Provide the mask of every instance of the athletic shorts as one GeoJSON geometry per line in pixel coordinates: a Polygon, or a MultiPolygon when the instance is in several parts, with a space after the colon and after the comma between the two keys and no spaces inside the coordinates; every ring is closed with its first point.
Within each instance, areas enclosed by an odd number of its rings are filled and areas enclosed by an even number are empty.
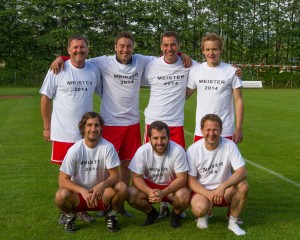
{"type": "MultiPolygon", "coordinates": [[[[204,137],[202,136],[194,135],[194,143],[202,139],[204,137]]],[[[231,136],[226,136],[228,137],[224,137],[230,140],[232,140],[233,137],[231,136]]]]}
{"type": "MultiPolygon", "coordinates": [[[[152,182],[146,179],[143,180],[147,183],[145,184],[152,189],[157,189],[162,190],[170,185],[159,185],[152,182]]],[[[171,205],[172,203],[168,198],[166,195],[164,198],[163,196],[162,202],[169,202],[171,205]]]]}
{"type": "MultiPolygon", "coordinates": [[[[230,207],[231,205],[231,203],[226,202],[225,198],[223,196],[222,201],[220,204],[214,204],[213,207],[230,207]]],[[[192,198],[198,193],[193,192],[192,193],[191,198],[192,198]]]]}
{"type": "Polygon", "coordinates": [[[88,208],[87,204],[85,200],[82,196],[81,194],[78,194],[80,201],[78,206],[74,209],[76,212],[91,211],[99,211],[106,210],[111,206],[105,206],[103,202],[102,201],[102,197],[98,202],[98,203],[97,207],[93,208],[88,208]]]}
{"type": "Polygon", "coordinates": [[[113,144],[115,148],[118,153],[120,160],[131,160],[137,150],[141,145],[141,138],[140,125],[139,123],[134,125],[128,126],[103,126],[102,135],[102,137],[113,144]]]}
{"type": "Polygon", "coordinates": [[[57,164],[61,165],[69,148],[73,145],[74,145],[74,143],[62,142],[53,141],[52,144],[52,154],[51,161],[53,164],[57,164]]]}
{"type": "MultiPolygon", "coordinates": [[[[182,146],[185,150],[185,141],[184,130],[183,126],[176,126],[172,127],[169,127],[170,131],[170,140],[171,140],[182,146]]],[[[144,143],[145,143],[149,142],[148,135],[148,130],[150,125],[147,124],[145,128],[144,135],[144,143]]]]}

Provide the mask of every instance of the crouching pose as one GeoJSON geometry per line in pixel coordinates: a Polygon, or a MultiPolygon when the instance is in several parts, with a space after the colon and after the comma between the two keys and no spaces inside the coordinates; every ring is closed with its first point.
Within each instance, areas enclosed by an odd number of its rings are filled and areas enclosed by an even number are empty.
{"type": "Polygon", "coordinates": [[[78,141],[69,149],[60,169],[59,180],[60,189],[56,192],[56,204],[66,215],[65,230],[73,233],[76,229],[75,223],[76,217],[76,212],[89,211],[94,211],[107,210],[106,220],[108,231],[115,232],[119,230],[118,221],[116,217],[117,211],[122,207],[127,196],[127,187],[123,182],[119,182],[119,169],[120,161],[113,145],[101,137],[102,127],[104,122],[101,116],[94,112],[89,112],[84,114],[79,124],[80,133],[83,139],[78,141]]]}
{"type": "Polygon", "coordinates": [[[193,193],[191,201],[192,212],[197,217],[197,227],[203,229],[208,227],[208,216],[213,206],[226,207],[230,207],[230,212],[228,228],[237,235],[244,235],[247,233],[238,226],[238,218],[246,202],[248,190],[248,185],[246,181],[246,171],[245,162],[240,153],[236,145],[233,141],[220,137],[222,130],[222,121],[216,114],[206,114],[201,121],[201,130],[204,138],[190,146],[187,152],[187,156],[189,167],[188,183],[193,193]],[[232,173],[231,168],[234,172],[232,173]]]}
{"type": "Polygon", "coordinates": [[[184,149],[181,146],[170,140],[170,131],[168,126],[164,122],[156,121],[151,123],[148,132],[149,142],[143,145],[138,149],[131,162],[129,167],[132,172],[132,180],[133,186],[130,186],[128,190],[128,203],[135,208],[147,214],[147,217],[142,226],[146,226],[152,224],[159,215],[158,211],[152,206],[153,203],[168,202],[173,205],[173,209],[171,221],[171,225],[174,229],[180,226],[179,215],[189,206],[190,198],[190,190],[186,187],[187,181],[187,176],[188,166],[184,149]]]}

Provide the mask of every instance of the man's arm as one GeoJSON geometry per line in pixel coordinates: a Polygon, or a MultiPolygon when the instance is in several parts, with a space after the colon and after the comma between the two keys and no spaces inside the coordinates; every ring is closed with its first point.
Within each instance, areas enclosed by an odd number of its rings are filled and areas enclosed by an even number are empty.
{"type": "Polygon", "coordinates": [[[187,87],[186,90],[186,100],[192,95],[195,90],[196,89],[191,89],[187,87]]]}
{"type": "Polygon", "coordinates": [[[45,140],[50,142],[51,120],[51,111],[52,113],[51,101],[46,95],[42,95],[41,98],[41,112],[44,126],[43,131],[43,136],[45,140]]]}
{"type": "Polygon", "coordinates": [[[182,59],[183,65],[186,69],[187,68],[191,67],[193,63],[192,64],[192,60],[187,54],[183,53],[180,53],[181,61],[182,59]]]}
{"type": "Polygon", "coordinates": [[[211,191],[210,191],[205,188],[198,182],[196,177],[194,176],[192,176],[188,175],[188,184],[192,191],[198,194],[200,194],[204,196],[208,199],[212,201],[213,196],[212,195],[211,191]]]}
{"type": "Polygon", "coordinates": [[[244,110],[244,104],[242,94],[242,87],[234,89],[233,88],[233,93],[235,109],[235,113],[236,119],[235,118],[236,123],[235,132],[234,130],[233,137],[233,141],[236,143],[238,143],[242,141],[243,139],[243,131],[242,133],[243,128],[244,110]]]}
{"type": "Polygon", "coordinates": [[[182,188],[186,185],[187,181],[187,172],[184,172],[180,173],[176,173],[176,179],[173,180],[169,186],[160,191],[161,193],[161,199],[171,193],[173,193],[182,188]]]}
{"type": "Polygon", "coordinates": [[[132,173],[132,182],[133,184],[138,190],[143,192],[150,196],[151,193],[153,189],[152,189],[149,187],[147,185],[143,177],[144,176],[133,172],[132,173]]]}
{"type": "Polygon", "coordinates": [[[50,66],[50,70],[52,70],[54,74],[59,74],[62,70],[63,72],[64,66],[64,61],[68,60],[71,57],[67,56],[61,56],[59,57],[58,57],[52,62],[50,66]]]}

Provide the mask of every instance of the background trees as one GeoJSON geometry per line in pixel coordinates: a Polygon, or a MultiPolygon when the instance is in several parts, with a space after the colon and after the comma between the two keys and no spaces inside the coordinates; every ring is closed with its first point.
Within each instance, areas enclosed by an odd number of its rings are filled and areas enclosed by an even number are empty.
{"type": "Polygon", "coordinates": [[[298,0],[283,1],[279,0],[226,0],[222,1],[210,0],[167,0],[163,1],[155,0],[87,0],[83,1],[73,0],[1,0],[0,11],[0,78],[1,84],[16,84],[39,85],[44,77],[51,61],[58,55],[66,54],[66,44],[69,37],[74,34],[85,34],[89,39],[91,47],[90,57],[106,54],[113,54],[114,37],[120,31],[124,30],[133,32],[135,37],[136,45],[135,51],[143,54],[160,55],[159,43],[160,35],[164,30],[173,30],[179,32],[181,39],[181,50],[185,52],[198,61],[202,60],[199,45],[199,40],[204,33],[212,31],[219,33],[224,37],[226,45],[223,57],[224,61],[236,63],[299,65],[300,59],[300,5],[298,0]]]}

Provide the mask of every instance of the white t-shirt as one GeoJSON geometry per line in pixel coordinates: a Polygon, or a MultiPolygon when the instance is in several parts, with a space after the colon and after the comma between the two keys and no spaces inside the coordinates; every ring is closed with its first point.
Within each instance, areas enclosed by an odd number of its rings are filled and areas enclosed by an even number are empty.
{"type": "Polygon", "coordinates": [[[86,62],[84,68],[77,68],[73,66],[69,60],[65,62],[64,70],[57,75],[49,70],[45,78],[42,86],[40,90],[41,94],[46,95],[49,99],[53,99],[52,113],[51,118],[51,140],[62,142],[75,142],[81,139],[78,127],[78,124],[82,117],[86,112],[93,111],[93,93],[95,92],[101,96],[101,73],[97,67],[90,63],[86,62]]]}
{"type": "Polygon", "coordinates": [[[100,68],[102,74],[103,90],[102,100],[100,108],[100,113],[104,120],[106,126],[129,126],[140,122],[139,107],[139,95],[142,75],[148,63],[157,57],[145,56],[136,54],[132,56],[132,62],[128,64],[122,64],[116,60],[116,56],[103,56],[90,59],[91,62],[100,68]]]}
{"type": "Polygon", "coordinates": [[[158,156],[154,151],[150,142],[143,145],[138,149],[130,163],[129,168],[133,173],[139,174],[144,176],[144,178],[156,184],[163,185],[169,185],[176,177],[176,173],[187,172],[189,168],[187,163],[185,151],[181,146],[174,142],[170,140],[168,150],[164,156],[158,156]]]}
{"type": "Polygon", "coordinates": [[[236,69],[230,65],[222,62],[216,67],[209,67],[206,62],[191,68],[188,81],[187,87],[191,89],[197,89],[197,99],[196,122],[195,135],[202,136],[200,124],[201,119],[207,114],[216,114],[223,120],[223,125],[222,136],[226,137],[228,136],[232,136],[234,131],[234,110],[233,89],[242,87],[242,81],[235,75],[236,69]]]}
{"type": "Polygon", "coordinates": [[[105,139],[101,138],[98,144],[95,148],[90,148],[86,146],[83,139],[78,141],[69,149],[61,166],[59,170],[71,176],[73,182],[82,187],[88,190],[92,188],[96,185],[105,180],[110,176],[107,169],[111,169],[120,165],[120,161],[117,153],[113,145],[105,139]]]}
{"type": "Polygon", "coordinates": [[[216,150],[207,150],[205,146],[205,140],[201,139],[190,146],[187,151],[187,156],[189,168],[188,174],[191,176],[197,177],[198,182],[202,185],[207,189],[211,190],[215,189],[223,182],[231,176],[231,167],[235,170],[245,165],[245,162],[236,144],[232,141],[221,137],[220,143],[216,150]]]}
{"type": "MultiPolygon", "coordinates": [[[[165,122],[169,126],[184,126],[184,106],[186,94],[186,90],[188,75],[191,68],[185,68],[180,57],[178,59],[174,64],[169,64],[164,61],[164,56],[161,57],[150,62],[147,67],[143,76],[144,80],[150,84],[150,97],[148,105],[145,110],[145,120],[146,124],[150,124],[154,121],[159,120],[165,122]]],[[[194,60],[193,65],[197,64],[194,60]]]]}

